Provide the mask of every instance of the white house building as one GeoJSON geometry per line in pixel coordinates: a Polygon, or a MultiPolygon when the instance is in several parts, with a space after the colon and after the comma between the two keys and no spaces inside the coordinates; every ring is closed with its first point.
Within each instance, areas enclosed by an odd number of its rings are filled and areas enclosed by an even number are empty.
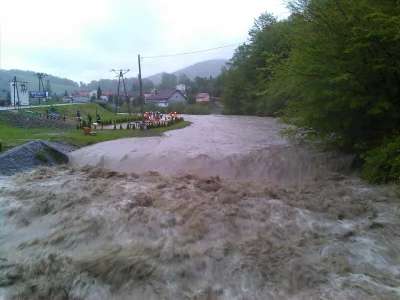
{"type": "Polygon", "coordinates": [[[184,103],[186,102],[186,98],[180,90],[174,89],[171,90],[163,90],[159,91],[155,90],[153,94],[145,99],[146,104],[147,103],[153,103],[158,106],[161,107],[166,107],[170,104],[177,103],[184,103]]]}
{"type": "Polygon", "coordinates": [[[180,83],[176,85],[175,84],[174,88],[182,92],[185,92],[186,90],[186,85],[182,83],[180,83]]]}

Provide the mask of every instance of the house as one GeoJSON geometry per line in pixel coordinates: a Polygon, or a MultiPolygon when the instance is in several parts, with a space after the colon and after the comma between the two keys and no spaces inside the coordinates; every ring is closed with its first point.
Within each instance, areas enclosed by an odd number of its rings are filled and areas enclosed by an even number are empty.
{"type": "Polygon", "coordinates": [[[145,99],[146,104],[147,103],[153,103],[158,106],[161,107],[166,107],[170,104],[179,103],[184,103],[186,102],[186,98],[182,92],[176,89],[172,89],[170,90],[161,90],[159,91],[155,90],[153,94],[145,99]]]}
{"type": "Polygon", "coordinates": [[[97,90],[94,90],[90,92],[89,95],[90,98],[95,97],[97,98],[97,90]]]}
{"type": "Polygon", "coordinates": [[[186,87],[185,84],[181,83],[180,83],[176,85],[175,84],[174,88],[182,92],[185,92],[186,91],[186,87]]]}
{"type": "Polygon", "coordinates": [[[196,103],[208,103],[210,101],[210,97],[208,93],[199,93],[196,97],[196,103]]]}
{"type": "Polygon", "coordinates": [[[72,94],[72,96],[77,97],[89,97],[90,91],[74,91],[72,94]]]}
{"type": "Polygon", "coordinates": [[[102,96],[110,97],[108,96],[112,95],[111,89],[110,91],[105,90],[103,91],[102,92],[102,96]]]}
{"type": "Polygon", "coordinates": [[[145,99],[145,100],[152,95],[151,93],[147,94],[149,93],[144,93],[143,95],[145,99]]]}
{"type": "MultiPolygon", "coordinates": [[[[100,99],[103,100],[108,101],[109,98],[112,93],[111,91],[103,90],[100,99]]],[[[93,97],[97,98],[97,90],[97,89],[90,92],[89,93],[88,97],[92,98],[93,97]]]]}

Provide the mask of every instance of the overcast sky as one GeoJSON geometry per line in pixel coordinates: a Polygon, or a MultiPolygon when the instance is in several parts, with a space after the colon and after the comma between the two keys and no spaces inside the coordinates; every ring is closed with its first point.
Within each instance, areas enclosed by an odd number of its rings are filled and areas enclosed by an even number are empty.
{"type": "MultiPolygon", "coordinates": [[[[240,1],[216,0],[42,0],[0,0],[1,44],[0,68],[30,70],[86,82],[103,78],[113,78],[110,69],[128,68],[132,70],[126,76],[136,76],[138,72],[137,55],[146,56],[166,55],[201,50],[243,42],[247,40],[247,34],[255,19],[263,12],[270,12],[281,18],[288,16],[281,0],[254,0],[240,1]]],[[[171,72],[204,60],[219,58],[228,59],[232,56],[235,46],[212,51],[169,58],[143,59],[142,64],[143,78],[162,71],[171,72]]]]}

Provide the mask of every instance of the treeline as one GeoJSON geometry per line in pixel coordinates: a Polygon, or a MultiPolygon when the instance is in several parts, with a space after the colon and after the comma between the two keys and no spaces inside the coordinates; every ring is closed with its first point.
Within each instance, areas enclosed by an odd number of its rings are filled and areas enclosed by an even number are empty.
{"type": "MultiPolygon", "coordinates": [[[[2,80],[6,81],[8,84],[8,82],[13,80],[14,76],[17,76],[17,80],[24,80],[32,78],[35,82],[36,84],[37,78],[33,76],[35,76],[36,72],[31,71],[27,71],[15,69],[10,69],[12,70],[0,70],[1,72],[2,80]]],[[[78,83],[77,83],[72,80],[51,75],[46,76],[43,80],[49,80],[51,83],[56,84],[67,85],[77,87],[79,87],[78,83]]]]}
{"type": "Polygon", "coordinates": [[[278,116],[282,122],[295,126],[296,130],[287,130],[286,134],[299,134],[303,139],[322,142],[345,151],[357,152],[366,162],[363,172],[365,178],[372,182],[400,181],[400,133],[400,2],[393,0],[289,0],[285,2],[292,13],[288,19],[280,21],[272,15],[267,13],[261,15],[249,32],[249,42],[238,47],[229,63],[229,70],[221,74],[224,92],[222,98],[227,114],[246,114],[264,116],[278,116]]]}
{"type": "MultiPolygon", "coordinates": [[[[93,80],[87,84],[80,82],[81,89],[86,90],[96,90],[100,86],[102,90],[107,91],[111,91],[116,94],[118,87],[118,79],[102,79],[98,80],[93,80]]],[[[124,79],[127,92],[133,92],[135,93],[139,91],[139,87],[138,78],[134,77],[129,77],[124,79]]],[[[153,82],[148,79],[144,78],[142,82],[143,93],[149,93],[154,86],[153,82]]],[[[121,89],[123,92],[123,86],[121,81],[120,91],[121,89]]]]}
{"type": "Polygon", "coordinates": [[[214,77],[210,76],[208,78],[204,77],[195,77],[193,81],[185,74],[180,74],[178,77],[174,74],[167,73],[163,73],[161,77],[161,83],[156,87],[160,90],[164,90],[173,88],[176,84],[181,83],[185,84],[186,88],[187,95],[187,99],[189,104],[194,104],[196,100],[196,95],[199,93],[208,93],[210,96],[218,98],[221,96],[222,90],[222,83],[221,76],[214,77]]]}
{"type": "MultiPolygon", "coordinates": [[[[10,86],[9,82],[14,80],[14,75],[18,81],[24,81],[28,83],[28,89],[33,91],[38,88],[38,78],[35,76],[36,72],[13,69],[11,70],[4,70],[0,69],[0,90],[10,91],[10,86]]],[[[51,75],[47,75],[49,76],[44,77],[44,84],[48,80],[53,87],[53,91],[56,91],[60,93],[65,90],[72,91],[79,88],[79,84],[72,80],[51,75]]],[[[0,99],[5,98],[5,94],[0,93],[0,99]]]]}

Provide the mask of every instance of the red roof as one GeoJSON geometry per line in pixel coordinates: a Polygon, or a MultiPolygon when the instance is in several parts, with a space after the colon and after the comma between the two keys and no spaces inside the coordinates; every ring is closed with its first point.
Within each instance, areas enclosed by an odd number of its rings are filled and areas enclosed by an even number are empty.
{"type": "Polygon", "coordinates": [[[195,97],[198,98],[204,98],[209,94],[207,93],[200,93],[195,97]]]}
{"type": "Polygon", "coordinates": [[[102,96],[109,96],[113,93],[111,91],[102,91],[102,96]]]}
{"type": "Polygon", "coordinates": [[[73,96],[80,97],[89,97],[90,92],[88,91],[75,91],[74,93],[73,91],[73,96]]]}

